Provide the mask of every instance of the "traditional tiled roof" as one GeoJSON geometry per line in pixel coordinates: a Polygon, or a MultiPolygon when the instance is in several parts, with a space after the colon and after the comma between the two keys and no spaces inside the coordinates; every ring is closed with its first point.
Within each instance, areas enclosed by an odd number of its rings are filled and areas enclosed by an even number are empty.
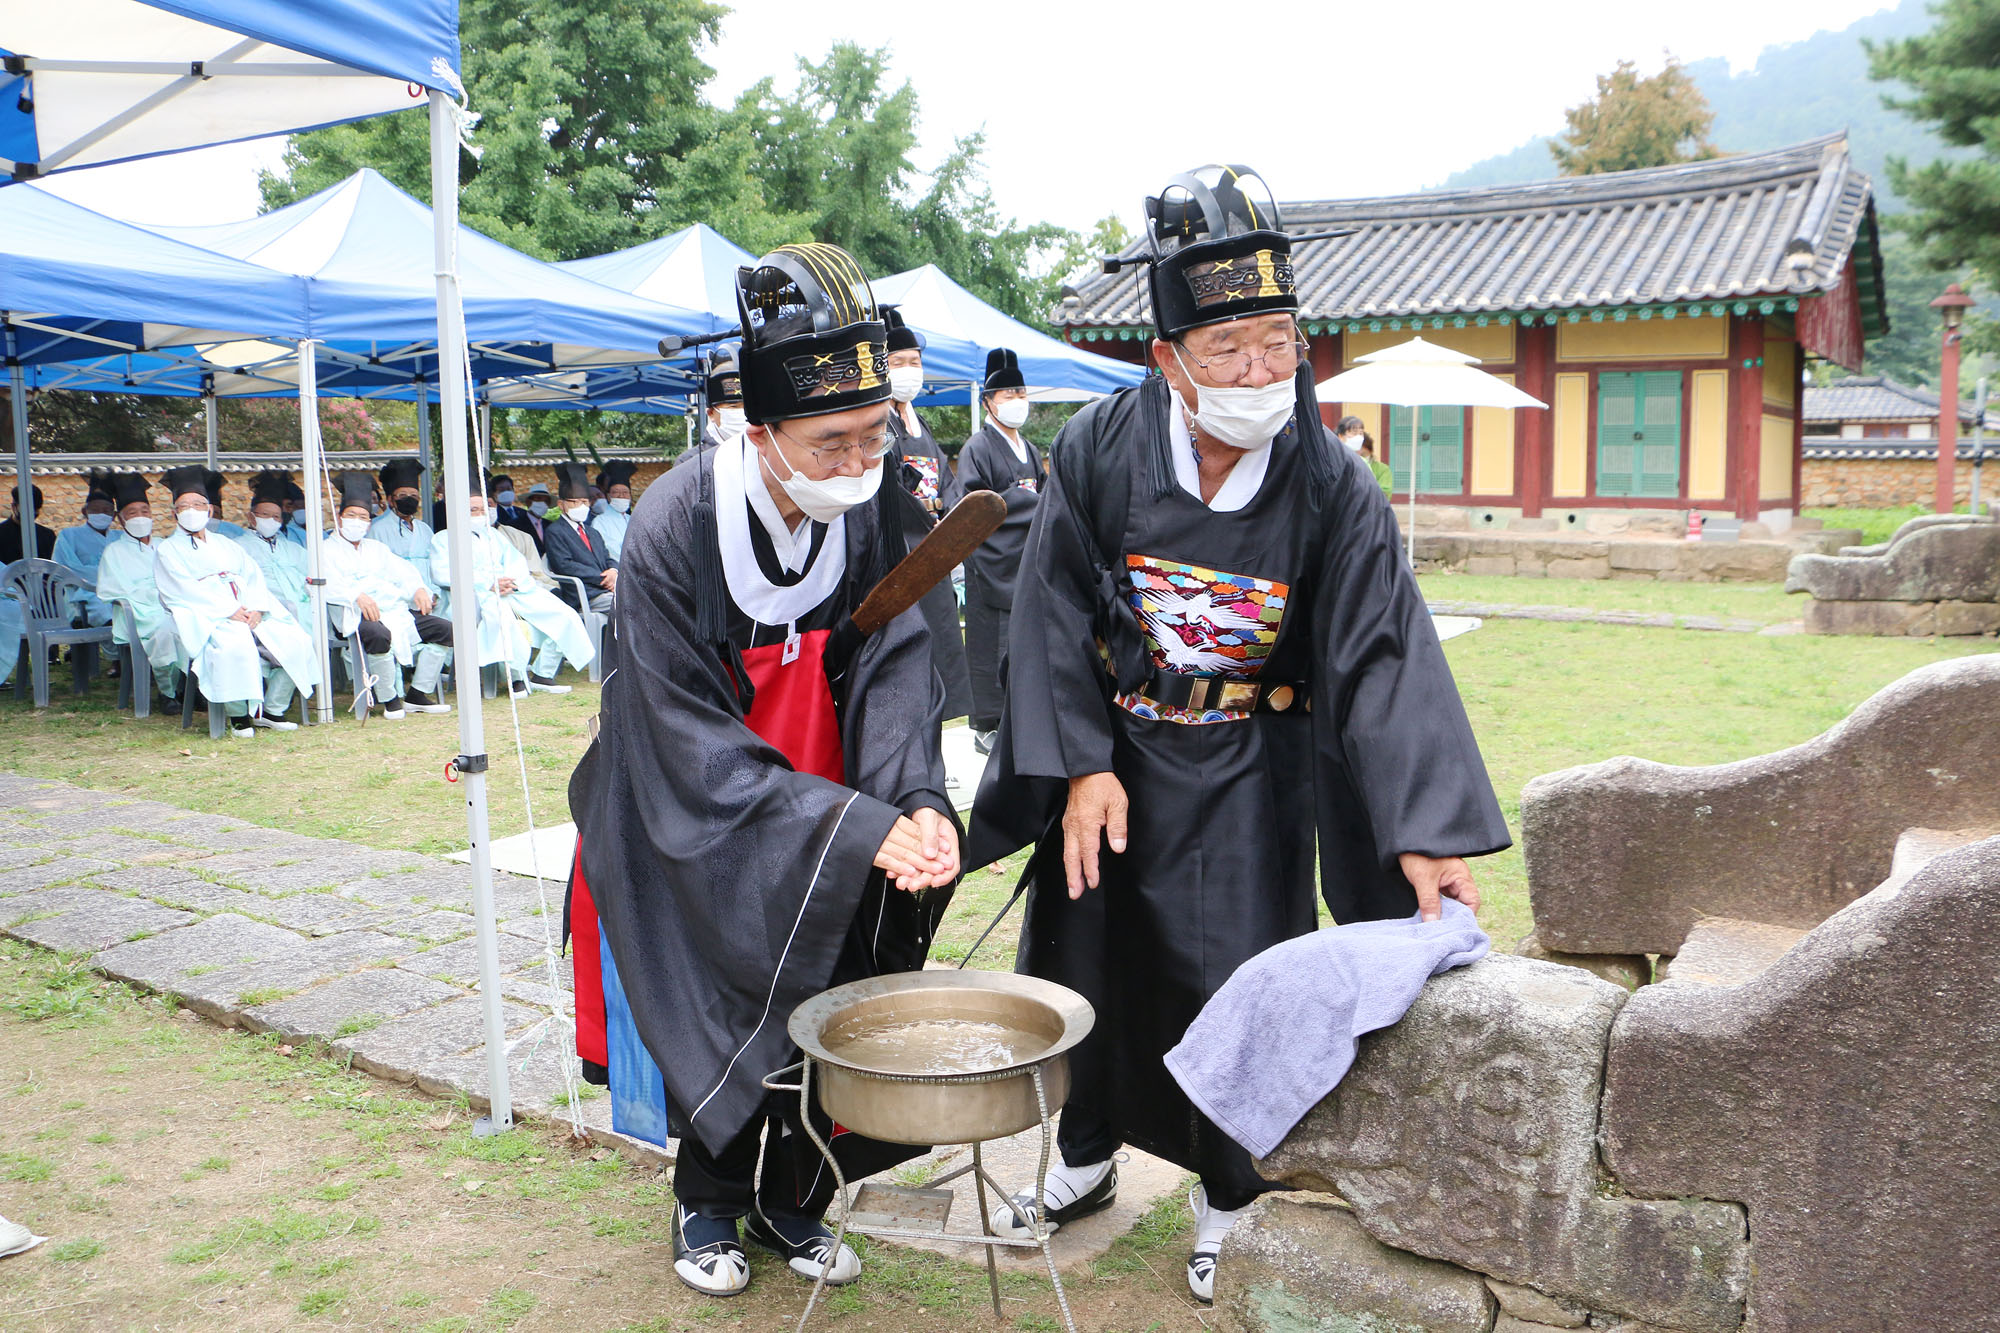
{"type": "MultiPolygon", "coordinates": [[[[1901,384],[1882,376],[1852,376],[1838,379],[1825,386],[1807,386],[1804,395],[1804,417],[1807,422],[1844,422],[1907,421],[1936,418],[1941,398],[1933,391],[1901,384]]],[[[1977,416],[1974,403],[1961,402],[1958,419],[1969,427],[1977,416]]],[[[2000,428],[2000,413],[1988,412],[1988,429],[2000,428]]]]}
{"type": "MultiPolygon", "coordinates": [[[[1834,436],[1808,436],[1802,439],[1802,457],[1808,460],[1936,460],[1938,443],[1935,438],[1913,439],[1859,439],[1834,436]]],[[[1971,461],[1977,452],[1969,435],[1961,434],[1956,441],[1955,458],[1971,461]]],[[[2000,435],[1989,435],[1983,442],[1983,456],[2000,464],[2000,435]]]]}
{"type": "MultiPolygon", "coordinates": [[[[1646,312],[1700,305],[1703,314],[1796,308],[1798,298],[1837,286],[1852,255],[1857,262],[1864,329],[1871,336],[1887,330],[1870,181],[1852,164],[1845,136],[1836,134],[1774,151],[1664,167],[1532,183],[1378,198],[1282,204],[1286,229],[1297,235],[1352,227],[1355,235],[1295,245],[1294,259],[1304,321],[1358,328],[1414,316],[1474,317],[1480,322],[1574,311],[1646,312]]],[[[1051,313],[1056,323],[1076,329],[1138,329],[1150,324],[1141,268],[1114,275],[1094,275],[1051,313]]],[[[1123,253],[1140,254],[1143,239],[1123,253]]]]}

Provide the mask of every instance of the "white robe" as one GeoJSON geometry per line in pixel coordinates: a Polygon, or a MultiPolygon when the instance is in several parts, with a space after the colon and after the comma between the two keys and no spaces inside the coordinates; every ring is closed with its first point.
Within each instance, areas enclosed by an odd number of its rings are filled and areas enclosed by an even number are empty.
{"type": "MultiPolygon", "coordinates": [[[[107,603],[117,599],[130,605],[135,627],[156,677],[186,665],[171,623],[159,599],[155,576],[155,553],[158,545],[139,541],[121,532],[117,539],[109,543],[99,558],[97,596],[107,603]]],[[[114,642],[122,644],[127,641],[122,619],[113,614],[114,642]]]]}
{"type": "Polygon", "coordinates": [[[213,703],[261,701],[265,695],[263,664],[257,646],[262,643],[300,691],[311,696],[317,684],[316,662],[310,638],[267,584],[253,559],[237,542],[221,536],[195,535],[178,532],[157,542],[156,577],[161,603],[170,614],[187,660],[197,663],[202,694],[213,703]],[[240,609],[262,614],[256,629],[231,618],[240,609]]]}
{"type": "MultiPolygon", "coordinates": [[[[476,526],[472,533],[472,581],[477,587],[480,665],[510,662],[517,676],[526,669],[530,644],[516,627],[516,619],[555,642],[573,668],[582,669],[595,657],[595,649],[579,615],[558,597],[532,582],[530,567],[511,543],[486,526],[476,526]],[[513,579],[516,590],[504,595],[497,591],[499,578],[513,579]]],[[[429,566],[442,587],[453,588],[449,531],[434,534],[429,566]]]]}
{"type": "Polygon", "coordinates": [[[412,610],[412,598],[427,585],[416,569],[377,540],[365,537],[356,545],[335,534],[321,544],[327,598],[348,604],[335,615],[334,631],[342,636],[352,634],[361,617],[353,602],[363,594],[373,599],[391,636],[393,654],[399,665],[411,666],[419,642],[412,610]]]}
{"type": "Polygon", "coordinates": [[[309,631],[312,623],[312,601],[307,580],[307,554],[303,545],[288,540],[282,532],[272,541],[267,541],[253,531],[235,539],[257,566],[271,590],[288,608],[299,625],[309,631]]]}

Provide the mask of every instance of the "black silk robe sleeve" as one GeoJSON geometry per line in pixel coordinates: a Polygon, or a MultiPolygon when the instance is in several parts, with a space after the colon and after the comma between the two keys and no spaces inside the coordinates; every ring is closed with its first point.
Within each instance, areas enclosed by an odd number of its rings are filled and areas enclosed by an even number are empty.
{"type": "MultiPolygon", "coordinates": [[[[648,488],[628,533],[620,590],[618,670],[605,681],[601,731],[572,780],[569,803],[579,827],[582,862],[640,1034],[663,1073],[671,1098],[709,1149],[719,1152],[761,1109],[766,1095],[759,1080],[793,1058],[785,1020],[798,1004],[833,983],[842,948],[865,894],[882,890],[872,858],[902,811],[928,804],[949,811],[937,741],[934,683],[921,616],[908,613],[861,645],[842,682],[846,786],[799,772],[745,725],[727,659],[696,633],[696,581],[706,574],[688,504],[699,470],[689,467],[648,488]]],[[[875,540],[871,528],[850,546],[875,540]]]]}
{"type": "Polygon", "coordinates": [[[1326,543],[1312,592],[1312,627],[1317,650],[1312,702],[1316,760],[1314,776],[1322,874],[1329,909],[1340,922],[1403,916],[1415,911],[1415,896],[1396,861],[1403,852],[1439,857],[1485,855],[1508,847],[1511,839],[1427,606],[1411,572],[1390,505],[1359,456],[1336,450],[1344,464],[1324,518],[1326,543]]]}

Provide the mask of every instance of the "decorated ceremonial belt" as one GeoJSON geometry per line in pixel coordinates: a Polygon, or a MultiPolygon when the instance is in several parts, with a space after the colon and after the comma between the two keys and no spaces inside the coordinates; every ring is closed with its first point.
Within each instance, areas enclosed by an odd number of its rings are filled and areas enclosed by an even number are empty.
{"type": "Polygon", "coordinates": [[[1178,673],[1157,673],[1139,695],[1143,701],[1156,707],[1181,708],[1199,712],[1210,710],[1241,712],[1263,711],[1281,713],[1310,711],[1309,692],[1304,682],[1247,681],[1211,676],[1201,676],[1178,673]]]}

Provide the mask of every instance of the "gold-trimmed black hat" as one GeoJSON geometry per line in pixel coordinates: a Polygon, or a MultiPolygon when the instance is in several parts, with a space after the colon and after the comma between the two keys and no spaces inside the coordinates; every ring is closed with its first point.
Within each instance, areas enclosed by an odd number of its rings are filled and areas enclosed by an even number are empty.
{"type": "Polygon", "coordinates": [[[981,394],[991,394],[1001,389],[1026,387],[1025,380],[1019,367],[1017,354],[1011,349],[997,348],[988,352],[981,394]]]}
{"type": "Polygon", "coordinates": [[[743,379],[736,350],[732,348],[718,352],[709,370],[706,381],[707,403],[712,407],[728,404],[741,404],[744,398],[743,379]]]}
{"type": "Polygon", "coordinates": [[[746,418],[755,424],[844,411],[887,401],[890,395],[886,374],[886,330],[866,275],[851,255],[833,245],[811,243],[781,247],[737,272],[737,302],[744,337],[740,353],[746,418]]]}
{"type": "Polygon", "coordinates": [[[1161,338],[1174,339],[1198,327],[1261,314],[1299,311],[1291,252],[1292,238],[1284,232],[1279,212],[1268,186],[1254,169],[1240,164],[1211,164],[1174,177],[1160,193],[1145,200],[1152,254],[1149,284],[1155,324],[1161,338]]]}

